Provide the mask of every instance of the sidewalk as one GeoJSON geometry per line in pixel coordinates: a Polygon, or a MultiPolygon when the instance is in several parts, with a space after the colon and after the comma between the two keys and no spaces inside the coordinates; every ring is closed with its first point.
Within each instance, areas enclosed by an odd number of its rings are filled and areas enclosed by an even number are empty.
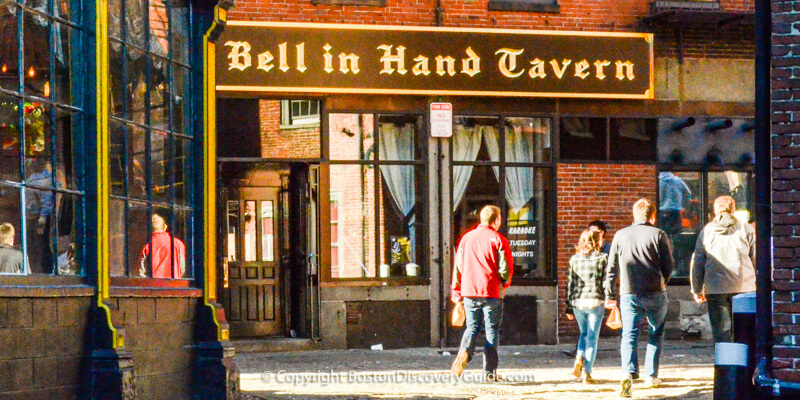
{"type": "MultiPolygon", "coordinates": [[[[326,400],[363,399],[579,399],[618,399],[619,361],[619,338],[602,338],[593,376],[600,383],[593,385],[578,384],[571,374],[573,360],[563,352],[574,349],[573,345],[500,346],[500,375],[508,381],[499,383],[482,382],[481,356],[470,362],[461,381],[455,379],[449,371],[456,349],[446,349],[450,354],[444,355],[441,349],[421,348],[380,351],[362,350],[331,350],[278,353],[242,353],[235,357],[241,373],[241,387],[246,399],[303,399],[326,400]]],[[[633,384],[633,399],[712,399],[714,348],[711,342],[665,341],[659,375],[664,383],[660,388],[645,389],[641,380],[633,384]]],[[[644,343],[640,343],[639,356],[642,373],[644,368],[644,343]]]]}

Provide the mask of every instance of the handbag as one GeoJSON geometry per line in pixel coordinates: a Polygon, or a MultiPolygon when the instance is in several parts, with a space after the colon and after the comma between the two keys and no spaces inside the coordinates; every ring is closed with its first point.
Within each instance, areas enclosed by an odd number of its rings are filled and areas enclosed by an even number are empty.
{"type": "Polygon", "coordinates": [[[455,305],[452,311],[451,320],[451,325],[454,327],[460,327],[464,325],[465,321],[465,311],[463,301],[458,301],[455,305]]]}
{"type": "Polygon", "coordinates": [[[614,330],[622,328],[621,316],[619,308],[615,306],[610,311],[610,313],[606,321],[606,326],[609,328],[614,330]]]}

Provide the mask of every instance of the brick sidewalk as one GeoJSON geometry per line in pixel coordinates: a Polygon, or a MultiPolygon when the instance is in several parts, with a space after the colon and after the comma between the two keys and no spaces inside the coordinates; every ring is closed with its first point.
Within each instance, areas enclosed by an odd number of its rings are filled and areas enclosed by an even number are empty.
{"type": "MultiPolygon", "coordinates": [[[[498,383],[481,382],[481,356],[470,362],[461,381],[455,380],[449,372],[455,349],[446,349],[452,354],[444,355],[441,349],[423,348],[380,351],[360,350],[331,350],[277,353],[242,353],[235,357],[241,372],[241,389],[252,399],[299,399],[330,400],[357,399],[556,399],[617,399],[619,372],[619,338],[603,338],[593,376],[599,383],[595,385],[578,384],[571,374],[572,359],[563,352],[572,349],[572,345],[542,346],[501,346],[499,374],[509,381],[498,383]]],[[[684,399],[711,399],[713,387],[713,345],[709,342],[666,341],[662,353],[660,375],[664,382],[661,388],[645,389],[640,380],[633,384],[633,398],[684,399]]],[[[644,348],[642,343],[639,355],[643,370],[644,348]]]]}

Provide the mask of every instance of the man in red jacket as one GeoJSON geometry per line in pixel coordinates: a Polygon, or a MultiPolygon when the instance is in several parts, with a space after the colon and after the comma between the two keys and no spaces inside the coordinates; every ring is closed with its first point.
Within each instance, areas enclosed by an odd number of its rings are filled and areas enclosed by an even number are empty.
{"type": "Polygon", "coordinates": [[[185,245],[181,240],[173,237],[167,231],[167,225],[163,217],[158,214],[153,214],[152,219],[153,232],[152,233],[151,241],[145,245],[140,256],[140,268],[139,272],[140,276],[145,277],[149,266],[153,278],[182,278],[185,272],[185,245]]]}
{"type": "Polygon", "coordinates": [[[466,327],[461,342],[459,351],[451,369],[453,374],[460,378],[467,363],[474,355],[475,339],[483,325],[485,332],[484,361],[483,365],[487,380],[497,380],[496,371],[498,363],[497,348],[499,344],[499,326],[502,315],[502,299],[506,288],[510,285],[513,272],[513,260],[508,240],[497,231],[501,225],[501,210],[495,206],[484,206],[480,213],[480,225],[463,236],[457,250],[451,287],[452,291],[451,298],[455,303],[463,301],[466,317],[466,327]]]}

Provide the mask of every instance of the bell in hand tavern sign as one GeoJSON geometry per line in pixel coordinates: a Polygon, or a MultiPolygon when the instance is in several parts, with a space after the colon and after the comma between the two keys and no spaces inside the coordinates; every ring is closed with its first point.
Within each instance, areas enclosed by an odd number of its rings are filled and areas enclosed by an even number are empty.
{"type": "Polygon", "coordinates": [[[477,29],[392,26],[276,23],[229,21],[216,46],[216,90],[221,91],[241,91],[295,93],[335,93],[510,96],[653,99],[653,35],[644,33],[580,32],[477,29]]]}

